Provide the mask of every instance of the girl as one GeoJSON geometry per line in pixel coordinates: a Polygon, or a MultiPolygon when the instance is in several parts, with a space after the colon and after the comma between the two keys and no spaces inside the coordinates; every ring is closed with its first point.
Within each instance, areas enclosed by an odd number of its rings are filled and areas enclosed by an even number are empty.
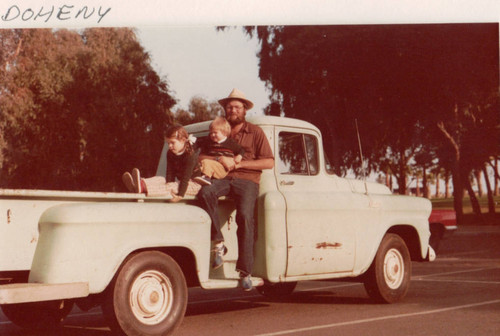
{"type": "Polygon", "coordinates": [[[202,186],[191,179],[201,176],[198,161],[198,156],[199,152],[194,148],[195,137],[188,134],[184,127],[178,125],[176,126],[171,126],[167,129],[165,137],[168,145],[166,178],[159,176],[148,178],[141,178],[139,170],[135,167],[131,174],[127,172],[123,174],[122,178],[129,191],[139,193],[144,193],[149,196],[162,196],[172,194],[171,202],[178,202],[186,195],[196,195],[202,186]]]}

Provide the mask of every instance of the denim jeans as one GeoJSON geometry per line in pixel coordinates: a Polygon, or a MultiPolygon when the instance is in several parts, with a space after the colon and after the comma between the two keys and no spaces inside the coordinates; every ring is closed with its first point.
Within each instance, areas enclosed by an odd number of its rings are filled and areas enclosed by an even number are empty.
{"type": "Polygon", "coordinates": [[[212,223],[212,234],[211,239],[216,242],[224,240],[221,230],[221,225],[218,213],[218,198],[222,196],[229,196],[234,199],[236,206],[236,215],[238,246],[238,260],[236,266],[237,270],[247,274],[251,274],[253,263],[254,236],[255,226],[254,211],[259,189],[259,185],[251,181],[243,179],[228,177],[224,179],[212,179],[212,184],[203,187],[198,194],[198,198],[201,202],[201,206],[210,216],[212,223]]]}

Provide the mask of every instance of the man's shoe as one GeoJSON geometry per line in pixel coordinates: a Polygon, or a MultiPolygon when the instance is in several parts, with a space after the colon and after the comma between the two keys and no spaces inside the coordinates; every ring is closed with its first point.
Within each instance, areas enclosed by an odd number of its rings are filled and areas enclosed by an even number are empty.
{"type": "Polygon", "coordinates": [[[252,284],[251,275],[247,275],[245,276],[241,276],[240,279],[240,284],[244,291],[251,291],[252,289],[252,284]]]}
{"type": "Polygon", "coordinates": [[[222,266],[224,261],[223,260],[223,256],[227,253],[227,249],[225,245],[222,245],[218,247],[216,246],[214,250],[214,259],[212,264],[212,268],[215,269],[216,269],[222,266]]]}
{"type": "Polygon", "coordinates": [[[132,176],[134,187],[135,187],[134,192],[139,193],[143,192],[142,191],[140,174],[139,170],[136,168],[135,167],[132,171],[132,176]]]}
{"type": "Polygon", "coordinates": [[[206,185],[211,185],[212,183],[210,178],[204,175],[203,176],[195,177],[193,180],[203,186],[206,185]]]}
{"type": "Polygon", "coordinates": [[[122,175],[122,180],[129,192],[135,192],[136,188],[134,184],[132,175],[130,173],[126,172],[122,175]]]}

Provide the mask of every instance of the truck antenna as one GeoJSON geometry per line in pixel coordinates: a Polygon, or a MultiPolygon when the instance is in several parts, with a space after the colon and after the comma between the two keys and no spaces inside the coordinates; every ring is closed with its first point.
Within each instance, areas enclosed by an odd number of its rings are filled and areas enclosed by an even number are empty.
{"type": "Polygon", "coordinates": [[[368,194],[366,171],[364,163],[364,159],[363,155],[361,142],[360,135],[359,131],[357,118],[356,117],[355,122],[356,129],[358,142],[360,152],[361,166],[365,188],[366,195],[367,194],[368,194]]]}

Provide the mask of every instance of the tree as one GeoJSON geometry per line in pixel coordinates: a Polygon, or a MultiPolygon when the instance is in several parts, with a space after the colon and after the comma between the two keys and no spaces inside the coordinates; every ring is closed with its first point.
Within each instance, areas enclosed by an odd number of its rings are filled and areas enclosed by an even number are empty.
{"type": "MultiPolygon", "coordinates": [[[[491,186],[487,170],[487,168],[486,163],[483,167],[483,174],[486,186],[487,193],[488,199],[488,211],[491,215],[495,213],[495,205],[493,196],[493,192],[491,186]]],[[[477,182],[480,183],[480,181],[477,182]]]]}
{"type": "Polygon", "coordinates": [[[479,203],[473,191],[469,177],[473,169],[483,166],[488,161],[491,154],[497,150],[497,140],[499,137],[497,125],[498,121],[497,109],[492,107],[489,113],[483,113],[484,109],[479,108],[473,109],[468,106],[461,110],[455,105],[454,113],[445,124],[442,120],[436,124],[448,142],[443,144],[444,148],[440,153],[446,157],[450,158],[454,189],[454,197],[455,209],[457,213],[457,218],[461,219],[463,212],[462,207],[463,189],[466,188],[470,196],[474,212],[478,215],[481,215],[479,203]],[[453,155],[443,154],[446,150],[446,147],[451,147],[453,155]]]}
{"type": "Polygon", "coordinates": [[[196,97],[191,98],[189,105],[189,110],[193,115],[193,123],[210,120],[214,119],[215,117],[223,114],[223,109],[221,105],[217,101],[213,101],[209,102],[205,98],[198,96],[194,96],[196,97]]]}
{"type": "Polygon", "coordinates": [[[423,192],[424,197],[430,198],[429,197],[428,174],[430,169],[432,169],[433,165],[432,158],[433,160],[432,154],[427,151],[422,151],[424,152],[420,152],[416,153],[414,158],[415,160],[415,165],[421,169],[423,192]]]}
{"type": "MultiPolygon", "coordinates": [[[[83,124],[82,131],[85,139],[83,163],[93,172],[104,171],[96,175],[86,175],[87,179],[99,179],[101,184],[108,184],[108,189],[121,184],[120,176],[123,171],[138,167],[147,175],[154,174],[163,143],[163,133],[172,121],[170,109],[176,101],[170,96],[166,82],[159,77],[150,65],[149,56],[139,44],[133,31],[129,29],[93,29],[85,31],[83,38],[89,50],[89,54],[83,56],[81,70],[85,70],[78,74],[90,92],[86,105],[78,107],[78,115],[85,116],[87,122],[83,124]],[[106,181],[114,181],[113,185],[106,181]]],[[[81,96],[81,88],[73,87],[71,96],[81,96]]]]}
{"type": "Polygon", "coordinates": [[[421,55],[408,41],[415,38],[417,28],[412,26],[359,26],[282,26],[278,27],[247,27],[247,31],[257,36],[261,42],[259,75],[266,83],[271,92],[272,105],[268,110],[272,113],[305,119],[319,126],[325,136],[325,146],[334,160],[337,173],[342,174],[351,169],[359,170],[358,148],[353,121],[358,120],[364,149],[371,170],[378,169],[382,161],[391,161],[391,169],[397,177],[400,191],[405,193],[407,166],[421,142],[417,125],[423,106],[418,103],[419,90],[423,81],[422,74],[414,69],[421,55]]]}
{"type": "Polygon", "coordinates": [[[71,74],[76,65],[76,58],[81,46],[67,31],[59,31],[54,34],[49,30],[16,30],[14,31],[2,31],[2,40],[16,40],[15,52],[11,52],[4,68],[6,81],[2,85],[2,95],[0,99],[2,114],[2,133],[6,142],[2,152],[3,161],[2,184],[15,187],[23,185],[35,187],[37,181],[48,183],[57,183],[53,177],[72,170],[74,163],[78,162],[79,142],[74,115],[64,110],[65,100],[62,90],[73,81],[71,74]],[[64,163],[57,167],[55,165],[58,161],[64,163]]]}
{"type": "Polygon", "coordinates": [[[4,138],[2,153],[3,162],[1,183],[3,187],[87,190],[114,190],[121,185],[121,174],[126,170],[138,165],[147,174],[152,174],[163,143],[163,131],[172,122],[170,109],[176,102],[170,95],[165,81],[158,77],[150,64],[149,56],[139,44],[133,30],[125,28],[115,29],[88,29],[81,31],[40,29],[32,30],[0,30],[0,41],[9,50],[2,53],[2,67],[6,80],[1,84],[0,109],[0,124],[4,138]]]}
{"type": "Polygon", "coordinates": [[[494,180],[494,195],[496,196],[500,195],[500,190],[499,186],[500,176],[498,168],[498,163],[500,158],[496,157],[497,158],[493,158],[494,162],[494,164],[491,163],[491,160],[489,163],[491,166],[493,170],[494,180]]]}
{"type": "Polygon", "coordinates": [[[456,210],[461,216],[463,189],[471,187],[467,176],[474,167],[481,167],[487,157],[498,153],[499,108],[498,99],[498,24],[441,25],[317,26],[293,26],[245,27],[246,32],[258,38],[261,44],[259,53],[260,65],[259,75],[270,91],[271,105],[265,110],[274,115],[283,115],[305,119],[319,126],[325,136],[324,141],[339,174],[360,167],[353,130],[354,120],[359,119],[364,152],[370,168],[376,170],[390,163],[392,171],[397,178],[400,192],[404,193],[407,172],[417,150],[435,152],[439,161],[451,167],[453,178],[456,210]],[[479,133],[486,138],[477,143],[479,133]]]}
{"type": "Polygon", "coordinates": [[[187,125],[192,123],[193,117],[187,110],[180,108],[178,108],[174,113],[174,117],[175,123],[182,125],[187,125]]]}
{"type": "Polygon", "coordinates": [[[472,24],[474,25],[445,25],[441,27],[437,41],[439,46],[445,53],[438,54],[441,60],[431,70],[435,73],[436,89],[429,92],[432,104],[429,104],[429,112],[424,120],[427,130],[441,150],[437,151],[440,161],[448,162],[453,178],[455,210],[460,221],[462,214],[462,206],[463,188],[468,189],[474,210],[479,216],[480,208],[471,186],[469,177],[473,169],[480,169],[492,154],[498,153],[498,127],[499,123],[498,94],[499,81],[498,52],[498,25],[472,24]]]}
{"type": "Polygon", "coordinates": [[[182,125],[187,125],[193,123],[210,120],[214,119],[217,116],[223,115],[223,109],[221,105],[216,101],[209,101],[203,97],[199,96],[195,96],[190,99],[188,111],[182,109],[178,109],[175,113],[175,118],[176,122],[182,125]]]}

